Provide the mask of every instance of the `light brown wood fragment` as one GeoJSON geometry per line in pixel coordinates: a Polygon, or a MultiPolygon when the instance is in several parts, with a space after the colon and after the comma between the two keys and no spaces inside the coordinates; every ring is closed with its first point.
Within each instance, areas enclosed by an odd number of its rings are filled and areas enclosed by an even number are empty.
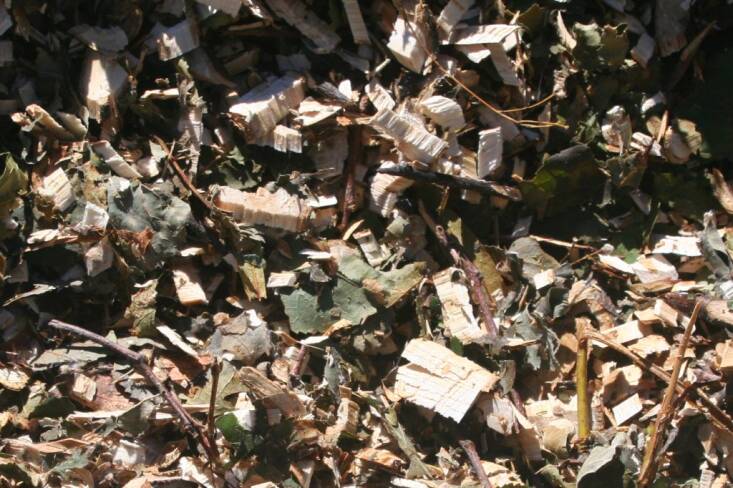
{"type": "Polygon", "coordinates": [[[502,43],[509,35],[515,33],[520,27],[517,25],[499,24],[489,25],[465,26],[454,31],[448,40],[442,44],[468,45],[502,43]]]}
{"type": "Polygon", "coordinates": [[[235,118],[235,122],[240,121],[248,140],[255,140],[260,137],[264,137],[288,114],[289,110],[296,108],[303,100],[305,96],[303,78],[295,77],[289,75],[277,79],[273,78],[267,80],[245,94],[235,103],[230,107],[229,111],[235,118]]]}
{"type": "Polygon", "coordinates": [[[173,268],[173,281],[179,301],[183,306],[191,306],[209,303],[197,271],[192,265],[186,263],[177,266],[173,268]]]}
{"type": "Polygon", "coordinates": [[[454,28],[458,25],[466,11],[473,6],[475,0],[450,0],[440,13],[436,21],[437,26],[440,30],[440,35],[442,40],[447,40],[450,36],[454,28]]]}
{"type": "Polygon", "coordinates": [[[271,147],[280,152],[287,152],[302,153],[302,134],[297,130],[281,125],[277,125],[274,129],[265,136],[257,141],[257,145],[271,147]]]}
{"type": "Polygon", "coordinates": [[[635,394],[613,407],[612,411],[617,425],[622,425],[642,411],[643,409],[638,393],[635,394]]]}
{"type": "Polygon", "coordinates": [[[479,137],[477,159],[477,176],[480,178],[491,177],[495,177],[502,168],[503,158],[503,142],[501,128],[496,128],[484,130],[479,132],[479,137]]]}
{"type": "MultiPolygon", "coordinates": [[[[651,327],[643,324],[636,320],[632,320],[623,324],[601,332],[610,339],[621,344],[625,344],[641,338],[651,333],[651,327]]],[[[598,341],[593,341],[593,345],[605,349],[606,345],[598,341]]]]}
{"type": "Polygon", "coordinates": [[[383,109],[371,118],[370,124],[388,136],[395,140],[397,146],[407,158],[417,160],[426,163],[432,163],[448,146],[446,142],[429,132],[425,128],[413,123],[408,118],[397,114],[391,110],[383,109]]]}
{"type": "Polygon", "coordinates": [[[461,271],[457,268],[449,268],[433,275],[432,280],[441,304],[444,325],[449,331],[451,336],[457,338],[464,344],[475,342],[483,342],[488,338],[485,330],[480,326],[479,321],[474,313],[467,286],[461,275],[461,271]]]}
{"type": "Polygon", "coordinates": [[[396,103],[390,94],[376,79],[372,79],[364,88],[368,98],[377,110],[378,111],[385,109],[392,110],[396,103]]]}
{"type": "Polygon", "coordinates": [[[460,422],[481,391],[489,391],[500,378],[469,360],[454,353],[449,349],[436,343],[421,339],[414,339],[406,345],[402,357],[411,362],[398,368],[395,389],[395,395],[460,422]]]}
{"type": "Polygon", "coordinates": [[[405,20],[402,16],[398,16],[395,22],[387,46],[399,62],[408,69],[416,73],[421,73],[427,59],[427,54],[424,47],[425,39],[419,40],[414,33],[420,33],[420,28],[415,24],[405,20]]]}
{"type": "Polygon", "coordinates": [[[679,312],[675,309],[669,305],[662,299],[657,299],[654,306],[654,312],[657,317],[661,320],[661,322],[670,327],[678,327],[679,312]]]}
{"type": "Polygon", "coordinates": [[[723,375],[727,377],[733,376],[733,340],[728,340],[726,342],[721,355],[720,370],[723,375]]]}
{"type": "Polygon", "coordinates": [[[388,257],[383,250],[377,241],[374,235],[370,229],[366,229],[355,233],[353,235],[366,258],[368,263],[372,266],[377,267],[388,257]]]}
{"type": "Polygon", "coordinates": [[[378,213],[384,217],[388,216],[394,208],[400,193],[406,188],[412,185],[413,181],[403,177],[385,174],[386,173],[377,173],[373,178],[369,190],[369,206],[371,210],[378,213]]]}
{"type": "Polygon", "coordinates": [[[305,408],[296,394],[285,389],[269,379],[259,371],[252,367],[244,367],[240,372],[238,376],[242,383],[249,388],[251,394],[256,398],[263,401],[267,408],[280,410],[287,417],[293,417],[305,415],[305,408]]]}
{"type": "Polygon", "coordinates": [[[358,0],[342,0],[354,41],[357,44],[370,44],[370,41],[367,29],[359,5],[358,0]]]}
{"type": "Polygon", "coordinates": [[[179,57],[195,49],[199,46],[198,28],[189,20],[186,20],[166,29],[157,36],[156,41],[158,47],[158,51],[161,61],[167,61],[179,57]]]}
{"type": "Polygon", "coordinates": [[[85,405],[89,405],[93,401],[96,394],[96,383],[88,377],[82,374],[75,374],[73,383],[70,392],[70,396],[74,399],[85,405]]]}
{"type": "Polygon", "coordinates": [[[47,176],[43,178],[43,186],[39,191],[42,195],[52,199],[56,208],[62,212],[68,209],[75,201],[70,182],[66,174],[63,169],[59,167],[47,176]]]}
{"type": "Polygon", "coordinates": [[[428,98],[420,102],[420,108],[423,113],[436,123],[448,129],[455,130],[462,128],[466,123],[463,112],[459,104],[453,100],[443,96],[436,95],[428,98]]]}

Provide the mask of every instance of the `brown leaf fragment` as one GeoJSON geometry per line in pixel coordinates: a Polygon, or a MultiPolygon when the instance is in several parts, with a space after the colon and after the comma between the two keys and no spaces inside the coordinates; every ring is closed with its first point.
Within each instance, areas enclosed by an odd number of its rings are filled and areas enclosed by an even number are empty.
{"type": "Polygon", "coordinates": [[[725,180],[723,175],[717,168],[713,168],[711,172],[711,179],[715,196],[721,205],[729,214],[733,214],[733,187],[725,180]]]}

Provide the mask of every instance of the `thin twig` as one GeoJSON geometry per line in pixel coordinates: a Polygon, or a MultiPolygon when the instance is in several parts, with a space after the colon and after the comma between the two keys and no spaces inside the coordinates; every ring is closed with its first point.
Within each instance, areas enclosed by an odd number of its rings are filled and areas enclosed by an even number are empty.
{"type": "Polygon", "coordinates": [[[189,178],[184,173],[173,154],[173,146],[168,151],[168,146],[161,138],[156,135],[152,135],[152,137],[156,142],[156,143],[162,147],[164,151],[168,152],[167,161],[183,184],[207,209],[212,211],[212,204],[200,194],[189,178]]]}
{"type": "MultiPolygon", "coordinates": [[[[678,394],[683,394],[687,388],[690,388],[690,392],[696,399],[696,405],[706,407],[711,418],[716,425],[731,435],[733,435],[733,420],[723,411],[718,406],[709,396],[696,385],[683,381],[677,383],[676,390],[678,394]]],[[[626,356],[635,364],[644,370],[650,372],[659,379],[667,383],[671,382],[671,377],[665,370],[641,357],[623,345],[596,331],[591,329],[586,329],[586,334],[589,340],[601,342],[610,348],[626,356]]]]}
{"type": "Polygon", "coordinates": [[[212,464],[218,466],[218,454],[215,447],[211,445],[201,426],[185,409],[178,398],[169,390],[155,374],[147,363],[144,356],[129,349],[100,335],[75,325],[53,319],[47,324],[56,330],[68,332],[92,341],[128,359],[136,370],[144,377],[147,382],[155,387],[171,407],[174,412],[179,418],[185,432],[197,439],[202,446],[212,464]]]}
{"type": "Polygon", "coordinates": [[[491,308],[491,299],[483,282],[483,278],[479,270],[472,261],[463,255],[457,250],[451,246],[446,233],[442,226],[436,224],[433,218],[428,214],[422,201],[418,200],[418,208],[420,213],[427,225],[436,237],[440,243],[450,254],[455,264],[463,270],[468,280],[469,290],[472,300],[478,307],[484,328],[491,338],[496,338],[500,332],[495,322],[491,308]]]}
{"type": "Polygon", "coordinates": [[[466,453],[470,463],[481,484],[482,488],[492,488],[492,485],[484,469],[474,443],[470,440],[460,440],[459,443],[466,453]]]}
{"type": "Polygon", "coordinates": [[[682,340],[676,352],[677,354],[669,382],[662,401],[661,407],[656,419],[653,432],[647,444],[644,458],[639,477],[639,488],[647,488],[656,476],[658,462],[657,451],[662,442],[665,430],[674,413],[673,405],[685,352],[687,348],[692,331],[702,306],[702,300],[698,300],[686,327],[682,340]]]}
{"type": "Polygon", "coordinates": [[[217,357],[215,358],[211,368],[212,378],[212,383],[207,420],[207,434],[211,445],[216,449],[216,439],[215,416],[216,400],[218,389],[219,379],[221,371],[221,365],[217,357]]]}
{"type": "Polygon", "coordinates": [[[591,416],[590,401],[588,395],[588,375],[587,371],[588,357],[588,337],[586,333],[588,319],[584,317],[580,317],[575,320],[576,326],[576,331],[578,343],[576,365],[575,370],[577,398],[578,432],[579,443],[584,443],[589,439],[591,428],[591,416]]]}
{"type": "Polygon", "coordinates": [[[355,169],[361,162],[363,158],[363,149],[361,145],[362,133],[362,126],[358,125],[349,126],[349,140],[348,157],[345,170],[346,174],[346,182],[344,188],[344,194],[342,202],[342,213],[340,227],[341,231],[345,230],[348,225],[352,209],[355,203],[355,169]]]}
{"type": "Polygon", "coordinates": [[[378,168],[376,172],[404,177],[409,179],[437,184],[443,186],[476,191],[483,194],[492,194],[502,196],[513,201],[520,201],[522,197],[520,191],[516,188],[489,181],[468,178],[442,173],[418,170],[408,165],[400,165],[398,166],[378,168]]]}

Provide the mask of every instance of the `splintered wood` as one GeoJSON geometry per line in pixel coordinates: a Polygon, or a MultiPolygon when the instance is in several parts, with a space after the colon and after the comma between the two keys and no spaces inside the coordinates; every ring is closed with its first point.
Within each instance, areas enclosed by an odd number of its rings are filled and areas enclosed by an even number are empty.
{"type": "Polygon", "coordinates": [[[419,27],[415,24],[404,19],[400,15],[396,20],[393,27],[393,31],[388,41],[387,46],[401,64],[410,70],[417,73],[421,73],[427,59],[428,54],[424,43],[425,39],[418,39],[415,34],[419,32],[419,27]]]}
{"type": "Polygon", "coordinates": [[[192,306],[209,303],[196,268],[189,264],[183,264],[173,269],[173,281],[179,301],[183,306],[192,306]]]}
{"type": "Polygon", "coordinates": [[[214,204],[222,210],[232,212],[235,220],[250,225],[259,225],[294,232],[302,232],[306,227],[311,211],[311,207],[298,197],[291,195],[281,188],[272,193],[260,186],[255,193],[244,192],[228,187],[220,187],[214,198],[214,204]]]}
{"type": "Polygon", "coordinates": [[[406,118],[388,109],[379,111],[371,120],[372,125],[394,140],[398,148],[407,158],[429,163],[435,160],[441,152],[447,148],[447,143],[423,128],[416,125],[406,118]]]}
{"type": "Polygon", "coordinates": [[[411,363],[398,368],[395,386],[395,394],[401,398],[434,411],[443,416],[460,422],[481,392],[489,392],[500,378],[475,363],[454,353],[447,348],[436,343],[421,339],[413,339],[406,346],[402,356],[411,363]]]}
{"type": "Polygon", "coordinates": [[[370,41],[367,29],[357,0],[343,0],[344,9],[351,29],[352,35],[356,44],[370,44],[370,41]]]}
{"type": "Polygon", "coordinates": [[[278,123],[287,115],[289,110],[296,108],[303,100],[305,95],[303,78],[288,75],[280,78],[267,80],[245,94],[234,104],[230,107],[229,112],[243,129],[247,138],[252,140],[256,140],[265,136],[276,127],[278,123]]]}
{"type": "Polygon", "coordinates": [[[482,329],[477,318],[474,313],[467,286],[458,268],[450,268],[433,275],[433,282],[441,304],[444,324],[452,336],[457,338],[464,344],[475,342],[484,342],[487,338],[486,331],[482,329]]]}
{"type": "Polygon", "coordinates": [[[456,130],[464,127],[466,123],[462,109],[458,103],[446,97],[436,95],[428,98],[420,103],[421,111],[437,124],[451,130],[456,130]]]}

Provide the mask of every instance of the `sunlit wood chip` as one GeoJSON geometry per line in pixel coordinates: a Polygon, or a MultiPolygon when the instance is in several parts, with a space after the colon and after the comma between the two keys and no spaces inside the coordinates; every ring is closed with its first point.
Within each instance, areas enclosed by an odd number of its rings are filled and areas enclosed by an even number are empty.
{"type": "Polygon", "coordinates": [[[73,384],[70,393],[72,398],[84,404],[88,404],[92,402],[96,394],[97,386],[95,381],[82,374],[75,374],[73,384]]]}
{"type": "Polygon", "coordinates": [[[377,267],[388,257],[387,255],[377,241],[374,235],[370,229],[366,229],[355,233],[353,235],[366,258],[368,263],[372,266],[377,267]]]}
{"type": "Polygon", "coordinates": [[[485,130],[479,132],[479,137],[477,159],[477,176],[480,178],[491,177],[495,177],[502,168],[503,146],[502,131],[499,127],[485,130]]]}
{"type": "Polygon", "coordinates": [[[390,94],[376,79],[372,79],[364,88],[366,94],[371,102],[378,111],[385,109],[393,109],[396,103],[390,94]]]}
{"type": "Polygon", "coordinates": [[[449,129],[461,129],[466,123],[463,112],[459,104],[453,100],[443,96],[436,95],[428,98],[420,102],[420,108],[423,113],[437,124],[449,129]]]}
{"type": "MultiPolygon", "coordinates": [[[[625,344],[641,338],[651,333],[651,326],[643,324],[636,320],[632,320],[616,327],[602,331],[602,334],[612,340],[621,344],[625,344]]],[[[598,341],[593,341],[593,345],[603,348],[607,347],[604,344],[598,341]]]]}
{"type": "Polygon", "coordinates": [[[179,301],[183,306],[192,306],[209,303],[197,271],[191,264],[183,264],[173,268],[173,281],[179,301]]]}
{"type": "Polygon", "coordinates": [[[460,422],[481,391],[489,391],[500,378],[469,360],[454,353],[449,349],[436,343],[421,339],[413,339],[406,346],[402,356],[411,363],[398,368],[395,393],[402,398],[460,422]]]}
{"type": "Polygon", "coordinates": [[[199,46],[198,28],[188,19],[179,23],[160,32],[156,38],[159,56],[162,61],[174,59],[195,49],[199,46]]]}
{"type": "Polygon", "coordinates": [[[370,41],[367,29],[357,0],[342,0],[352,35],[356,44],[370,44],[370,41]]]}
{"type": "Polygon", "coordinates": [[[141,178],[140,173],[132,166],[121,157],[108,141],[102,140],[91,144],[91,147],[95,154],[102,158],[105,162],[116,174],[125,178],[141,178]]]}
{"type": "Polygon", "coordinates": [[[612,410],[616,424],[618,425],[622,425],[642,411],[643,407],[638,394],[635,394],[613,407],[612,410]]]}
{"type": "Polygon", "coordinates": [[[408,69],[416,73],[421,73],[427,58],[427,53],[425,49],[424,39],[418,39],[415,34],[420,35],[420,29],[416,24],[406,21],[402,16],[398,16],[395,22],[387,46],[401,64],[408,69]]]}
{"type": "Polygon", "coordinates": [[[61,211],[67,210],[75,201],[70,182],[66,174],[63,169],[59,167],[47,176],[43,178],[43,186],[40,190],[41,195],[52,199],[56,208],[61,211]]]}
{"type": "Polygon", "coordinates": [[[426,163],[432,162],[448,146],[446,142],[426,130],[422,127],[412,123],[408,118],[401,116],[391,110],[383,109],[371,118],[370,124],[396,141],[397,146],[407,158],[417,160],[426,163]]]}
{"type": "Polygon", "coordinates": [[[481,326],[473,311],[468,289],[463,278],[462,273],[458,268],[449,268],[433,275],[432,280],[441,304],[444,325],[449,331],[451,336],[457,338],[464,344],[475,342],[484,342],[487,338],[486,332],[481,326]]]}
{"type": "Polygon", "coordinates": [[[248,138],[254,140],[267,134],[288,114],[289,110],[296,108],[303,100],[305,96],[303,78],[295,77],[289,75],[277,79],[273,78],[267,80],[243,95],[230,107],[229,112],[240,125],[248,138]]]}
{"type": "Polygon", "coordinates": [[[440,30],[439,33],[442,40],[448,40],[454,28],[458,25],[466,11],[473,6],[475,0],[450,0],[443,9],[436,20],[437,25],[440,30]]]}
{"type": "Polygon", "coordinates": [[[269,146],[280,152],[287,152],[302,153],[302,134],[297,130],[281,125],[277,125],[274,129],[265,136],[257,141],[257,144],[261,146],[269,146]]]}

